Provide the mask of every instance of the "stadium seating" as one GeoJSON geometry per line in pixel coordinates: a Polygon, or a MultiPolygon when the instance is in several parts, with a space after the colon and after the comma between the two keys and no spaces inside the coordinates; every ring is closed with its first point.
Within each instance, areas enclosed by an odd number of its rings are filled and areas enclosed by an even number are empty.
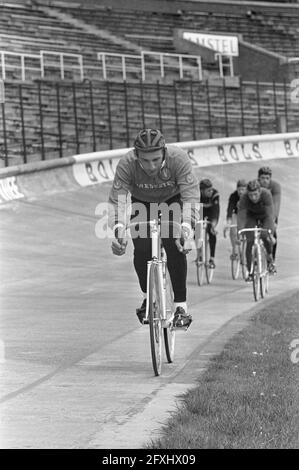
{"type": "Polygon", "coordinates": [[[193,30],[226,32],[242,34],[244,40],[272,51],[292,56],[299,55],[299,45],[297,27],[299,18],[287,13],[274,13],[247,11],[224,13],[218,12],[188,11],[184,10],[181,14],[170,14],[149,11],[137,14],[135,10],[118,10],[107,7],[87,9],[67,6],[60,11],[66,10],[73,15],[85,20],[88,24],[93,24],[98,27],[116,31],[118,35],[127,38],[136,38],[141,46],[158,49],[162,47],[169,52],[173,51],[172,42],[174,28],[184,28],[193,30]],[[135,25],[132,31],[132,24],[135,25]]]}
{"type": "MultiPolygon", "coordinates": [[[[148,80],[141,87],[137,73],[134,81],[125,83],[115,73],[110,75],[110,83],[102,81],[96,55],[100,51],[119,53],[137,53],[141,48],[161,52],[176,52],[173,43],[173,28],[181,28],[223,32],[238,32],[246,41],[285,55],[299,55],[297,18],[284,12],[260,12],[245,10],[226,12],[181,11],[174,13],[144,12],[138,16],[134,10],[117,10],[105,7],[90,9],[62,2],[56,3],[54,14],[47,13],[48,8],[38,7],[28,3],[22,5],[6,3],[0,5],[0,50],[38,55],[43,50],[76,54],[82,55],[92,83],[88,81],[80,82],[80,76],[67,71],[63,82],[52,60],[48,58],[48,74],[44,77],[58,80],[58,84],[45,80],[40,84],[41,96],[38,92],[39,82],[28,80],[20,84],[20,74],[12,68],[7,70],[5,85],[5,111],[6,137],[10,164],[21,163],[26,156],[27,161],[71,155],[75,153],[130,146],[137,129],[143,125],[161,127],[169,141],[186,140],[232,135],[266,133],[281,130],[297,130],[299,118],[299,105],[289,102],[285,84],[277,84],[274,97],[273,84],[260,84],[258,98],[256,83],[245,83],[242,88],[243,107],[240,101],[240,89],[235,86],[223,87],[221,82],[206,81],[211,75],[210,69],[204,72],[204,82],[192,81],[162,81],[158,85],[155,78],[148,80]],[[75,86],[68,80],[78,80],[75,86]],[[22,107],[19,101],[22,93],[22,107]],[[91,107],[91,90],[93,106],[91,107]]],[[[34,59],[28,58],[29,70],[33,79],[40,78],[40,72],[34,59]]],[[[3,123],[0,127],[0,165],[3,165],[4,144],[3,123]]],[[[19,60],[11,56],[11,62],[19,60]]]]}
{"type": "MultiPolygon", "coordinates": [[[[193,95],[191,96],[191,82],[178,81],[175,86],[168,84],[144,84],[142,88],[135,83],[107,82],[96,82],[92,87],[93,109],[91,106],[90,83],[86,82],[75,84],[76,104],[76,111],[74,105],[74,88],[70,82],[60,82],[58,86],[45,81],[41,83],[41,111],[36,82],[26,82],[22,84],[23,106],[22,112],[25,124],[25,137],[27,161],[37,160],[41,158],[43,142],[46,159],[111,148],[120,148],[131,146],[136,130],[144,125],[161,128],[170,142],[179,141],[246,134],[272,133],[282,130],[296,131],[299,118],[299,109],[297,104],[289,104],[286,117],[285,96],[283,88],[277,85],[274,103],[274,92],[267,86],[260,86],[260,99],[257,101],[256,84],[245,83],[243,87],[243,113],[240,100],[240,90],[235,88],[225,89],[218,86],[209,86],[207,91],[207,83],[192,82],[193,95]],[[281,129],[281,122],[285,117],[288,122],[288,129],[281,129]],[[209,103],[206,97],[209,92],[209,103]],[[141,92],[144,98],[141,103],[141,92]],[[41,117],[43,122],[41,133],[41,117]]],[[[24,155],[22,126],[19,88],[20,84],[10,81],[6,85],[6,125],[10,164],[21,163],[24,155]]],[[[1,137],[0,144],[3,154],[3,141],[1,137]]]]}

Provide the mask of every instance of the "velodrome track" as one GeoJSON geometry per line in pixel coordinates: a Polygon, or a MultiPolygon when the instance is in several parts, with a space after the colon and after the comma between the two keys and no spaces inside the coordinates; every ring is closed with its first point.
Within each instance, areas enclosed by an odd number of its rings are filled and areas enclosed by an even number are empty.
{"type": "MultiPolygon", "coordinates": [[[[132,247],[128,248],[127,255],[120,258],[112,256],[109,240],[99,240],[95,235],[95,208],[98,203],[106,200],[110,185],[105,184],[57,194],[31,201],[16,201],[2,207],[0,224],[1,248],[1,337],[5,347],[5,357],[1,364],[1,448],[140,448],[151,437],[157,437],[161,424],[177,406],[177,396],[194,385],[210,356],[221,348],[230,335],[244,326],[249,310],[258,308],[253,299],[251,286],[241,281],[232,281],[229,268],[229,242],[221,236],[228,195],[234,189],[236,180],[241,177],[252,180],[256,175],[261,162],[253,162],[200,168],[198,178],[211,177],[221,194],[221,218],[216,257],[216,271],[212,286],[197,287],[191,252],[188,275],[189,308],[195,320],[188,332],[178,332],[175,363],[164,365],[162,377],[154,377],[150,357],[148,328],[138,323],[135,311],[141,300],[136,277],[132,265],[132,247]]],[[[258,307],[298,286],[299,245],[298,240],[299,221],[298,186],[299,158],[268,161],[273,170],[273,178],[281,181],[283,193],[279,230],[279,240],[277,256],[278,275],[271,278],[269,300],[259,301],[258,307]]]]}

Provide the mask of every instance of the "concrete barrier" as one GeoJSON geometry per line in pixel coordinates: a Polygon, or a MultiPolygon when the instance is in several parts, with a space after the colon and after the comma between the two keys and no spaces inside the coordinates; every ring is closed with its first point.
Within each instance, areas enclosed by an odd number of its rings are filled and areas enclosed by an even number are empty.
{"type": "Polygon", "coordinates": [[[61,159],[55,159],[48,161],[37,162],[5,168],[0,170],[0,204],[7,203],[14,200],[25,198],[30,199],[34,199],[42,195],[47,195],[80,187],[78,183],[74,178],[73,165],[75,161],[73,157],[68,157],[61,159]]]}
{"type": "MultiPolygon", "coordinates": [[[[0,204],[6,203],[13,200],[25,198],[33,199],[42,196],[105,182],[113,179],[118,161],[129,149],[125,148],[114,150],[95,152],[52,160],[32,163],[5,168],[0,170],[0,204]]],[[[271,159],[282,158],[299,157],[299,133],[293,133],[273,134],[213,139],[175,143],[174,144],[186,150],[194,167],[199,167],[255,161],[263,162],[271,159]]]]}
{"type": "MultiPolygon", "coordinates": [[[[282,158],[299,157],[299,133],[284,133],[282,134],[273,134],[238,137],[213,139],[175,143],[174,144],[186,150],[191,160],[194,167],[199,167],[246,162],[259,160],[261,162],[269,159],[282,158]]],[[[80,186],[86,186],[99,183],[113,179],[115,169],[119,160],[129,149],[125,148],[104,152],[98,152],[74,156],[76,163],[73,167],[74,171],[74,177],[80,186]]]]}

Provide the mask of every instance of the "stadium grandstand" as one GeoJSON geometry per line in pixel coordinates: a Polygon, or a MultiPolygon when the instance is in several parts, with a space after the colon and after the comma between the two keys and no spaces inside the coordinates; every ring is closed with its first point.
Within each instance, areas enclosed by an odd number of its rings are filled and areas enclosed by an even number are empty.
{"type": "Polygon", "coordinates": [[[291,100],[293,81],[299,77],[299,2],[275,2],[176,0],[109,0],[61,1],[0,1],[0,53],[1,57],[0,118],[0,161],[2,167],[99,150],[129,147],[138,128],[145,127],[159,127],[169,142],[194,140],[208,138],[294,131],[298,129],[299,111],[297,100],[291,100]]]}

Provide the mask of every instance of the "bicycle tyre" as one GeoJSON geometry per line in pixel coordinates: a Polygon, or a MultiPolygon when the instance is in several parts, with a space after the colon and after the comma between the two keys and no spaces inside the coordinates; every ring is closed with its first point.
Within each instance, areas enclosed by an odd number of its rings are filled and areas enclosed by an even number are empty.
{"type": "Polygon", "coordinates": [[[240,256],[238,255],[239,256],[235,259],[232,259],[231,257],[231,272],[232,278],[233,280],[237,280],[239,276],[240,268],[240,256]]]}
{"type": "Polygon", "coordinates": [[[265,293],[268,294],[269,292],[269,276],[270,278],[269,274],[268,269],[265,275],[265,293]]]}
{"type": "Polygon", "coordinates": [[[247,262],[246,255],[247,241],[245,240],[242,244],[240,250],[240,258],[242,273],[243,280],[247,280],[246,279],[248,276],[247,262]]]}
{"type": "Polygon", "coordinates": [[[269,281],[268,276],[269,274],[267,268],[267,254],[264,246],[262,245],[261,249],[262,263],[262,274],[260,280],[260,294],[263,299],[268,291],[268,283],[269,281]]]}
{"type": "Polygon", "coordinates": [[[159,285],[159,277],[158,266],[156,263],[152,263],[150,268],[149,275],[149,290],[148,294],[149,308],[149,321],[150,339],[152,362],[153,367],[155,375],[158,376],[161,374],[162,366],[162,330],[161,305],[161,295],[159,285]]]}
{"type": "Polygon", "coordinates": [[[205,266],[206,271],[206,275],[207,283],[210,284],[212,283],[213,276],[214,274],[215,268],[210,268],[209,264],[207,263],[205,266]]]}
{"type": "MultiPolygon", "coordinates": [[[[175,343],[175,330],[171,323],[169,325],[163,328],[164,338],[164,343],[166,356],[168,363],[172,363],[174,359],[175,343]]],[[[174,310],[174,297],[173,293],[172,286],[168,270],[166,267],[165,276],[165,287],[166,309],[166,313],[167,321],[173,316],[174,310]]]]}
{"type": "Polygon", "coordinates": [[[260,289],[260,275],[258,269],[258,255],[257,251],[255,247],[253,247],[252,252],[252,270],[251,268],[252,276],[253,296],[255,301],[258,301],[259,297],[260,289]]]}
{"type": "Polygon", "coordinates": [[[265,278],[262,274],[262,276],[260,276],[260,287],[259,285],[260,291],[260,295],[262,299],[264,298],[266,293],[265,282],[265,278]]]}
{"type": "Polygon", "coordinates": [[[212,281],[214,273],[215,268],[210,268],[208,258],[209,260],[209,248],[208,235],[206,230],[205,235],[205,270],[207,283],[210,284],[212,281]]]}
{"type": "Polygon", "coordinates": [[[202,259],[202,248],[198,249],[197,250],[197,257],[195,261],[196,266],[197,280],[198,286],[200,286],[203,284],[204,272],[204,263],[202,259]],[[201,261],[200,259],[201,257],[201,261]]]}

